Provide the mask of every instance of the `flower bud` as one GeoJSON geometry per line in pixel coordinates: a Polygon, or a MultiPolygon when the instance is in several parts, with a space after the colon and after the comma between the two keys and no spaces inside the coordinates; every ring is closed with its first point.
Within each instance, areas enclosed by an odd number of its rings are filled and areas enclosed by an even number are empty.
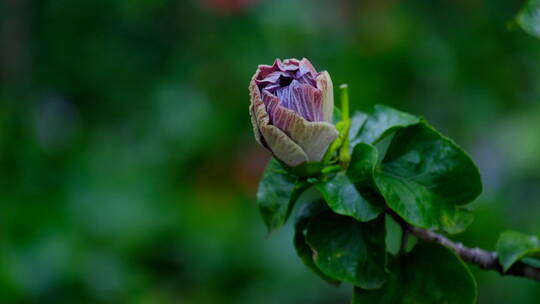
{"type": "Polygon", "coordinates": [[[329,146],[339,136],[335,126],[331,123],[333,114],[333,88],[331,79],[327,71],[317,72],[306,58],[301,60],[293,59],[282,60],[277,59],[272,66],[260,65],[252,79],[249,86],[251,96],[250,113],[256,139],[263,146],[272,152],[275,157],[290,167],[295,167],[308,162],[317,162],[321,161],[329,146]]]}

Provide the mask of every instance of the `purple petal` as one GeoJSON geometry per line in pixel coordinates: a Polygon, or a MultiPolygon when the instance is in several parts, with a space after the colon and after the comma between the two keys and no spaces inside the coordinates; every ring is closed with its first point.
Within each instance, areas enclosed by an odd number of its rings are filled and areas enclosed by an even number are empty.
{"type": "Polygon", "coordinates": [[[321,91],[314,87],[294,80],[291,85],[277,89],[276,94],[280,101],[280,104],[284,107],[293,110],[309,121],[319,121],[323,120],[321,96],[321,91]]]}
{"type": "Polygon", "coordinates": [[[283,71],[293,71],[297,70],[299,65],[299,61],[295,59],[287,59],[282,63],[279,59],[275,61],[278,62],[278,67],[283,71]]]}
{"type": "Polygon", "coordinates": [[[263,65],[259,65],[258,70],[258,79],[262,79],[266,77],[269,74],[275,71],[275,69],[273,66],[263,65]]]}
{"type": "Polygon", "coordinates": [[[267,90],[271,90],[267,87],[272,86],[272,88],[281,86],[283,81],[281,80],[284,79],[294,79],[295,75],[293,72],[287,71],[275,71],[266,75],[263,79],[259,80],[256,80],[257,85],[261,88],[265,88],[267,90]]]}
{"type": "Polygon", "coordinates": [[[313,66],[308,60],[304,58],[299,63],[299,75],[300,77],[305,75],[308,74],[312,77],[317,77],[317,72],[313,66]]]}
{"type": "Polygon", "coordinates": [[[317,86],[317,78],[319,74],[308,60],[304,58],[303,60],[289,59],[283,61],[276,59],[272,66],[261,65],[257,76],[255,82],[261,92],[261,96],[266,107],[272,124],[277,125],[286,125],[287,121],[283,120],[279,115],[281,107],[291,110],[295,112],[308,121],[324,121],[322,105],[322,92],[317,86]]]}

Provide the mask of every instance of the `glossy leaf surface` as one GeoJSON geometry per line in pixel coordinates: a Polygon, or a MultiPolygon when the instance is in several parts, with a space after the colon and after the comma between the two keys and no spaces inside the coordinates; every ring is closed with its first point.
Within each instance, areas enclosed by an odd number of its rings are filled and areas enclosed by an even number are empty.
{"type": "Polygon", "coordinates": [[[400,259],[395,259],[390,266],[392,274],[389,280],[382,288],[375,290],[363,290],[356,287],[353,299],[353,304],[369,304],[373,303],[384,304],[431,304],[435,303],[458,304],[469,304],[476,303],[477,291],[477,285],[468,267],[455,255],[443,246],[423,243],[418,245],[409,253],[400,259]]]}
{"type": "Polygon", "coordinates": [[[317,275],[327,282],[336,285],[337,285],[341,282],[326,275],[318,268],[313,259],[314,252],[309,246],[306,241],[305,232],[307,225],[311,219],[321,213],[329,211],[328,206],[322,201],[314,201],[302,206],[297,215],[295,221],[295,227],[294,244],[297,254],[305,265],[317,275]]]}
{"type": "Polygon", "coordinates": [[[306,240],[315,253],[314,258],[315,263],[320,270],[328,276],[338,280],[348,282],[365,289],[374,289],[380,287],[386,280],[387,274],[385,270],[386,257],[385,246],[385,234],[384,217],[365,223],[359,222],[352,218],[326,213],[313,218],[308,225],[306,233],[306,240]]]}
{"type": "Polygon", "coordinates": [[[381,164],[380,169],[376,171],[375,180],[378,188],[389,206],[409,223],[424,228],[441,229],[451,233],[456,233],[465,229],[472,221],[471,213],[457,206],[468,203],[478,196],[482,189],[480,177],[478,170],[468,155],[454,143],[441,135],[431,127],[423,123],[419,123],[399,130],[395,135],[381,164]]]}
{"type": "Polygon", "coordinates": [[[382,105],[375,105],[374,111],[365,122],[355,138],[350,142],[353,146],[360,142],[371,144],[375,143],[385,136],[398,129],[419,122],[420,118],[411,114],[407,113],[382,105]]]}
{"type": "Polygon", "coordinates": [[[267,227],[271,230],[282,226],[288,218],[297,199],[306,187],[303,185],[298,184],[298,177],[291,175],[274,159],[272,159],[265,170],[257,192],[257,200],[260,212],[267,227]]]}
{"type": "Polygon", "coordinates": [[[540,259],[540,240],[537,236],[524,234],[516,231],[505,231],[500,236],[496,245],[496,249],[499,261],[503,267],[503,271],[507,271],[516,262],[527,257],[540,259]]]}
{"type": "Polygon", "coordinates": [[[360,221],[368,221],[373,219],[382,212],[382,206],[369,201],[357,188],[344,171],[339,173],[325,181],[315,184],[315,186],[319,191],[331,209],[338,214],[351,216],[360,221]]]}

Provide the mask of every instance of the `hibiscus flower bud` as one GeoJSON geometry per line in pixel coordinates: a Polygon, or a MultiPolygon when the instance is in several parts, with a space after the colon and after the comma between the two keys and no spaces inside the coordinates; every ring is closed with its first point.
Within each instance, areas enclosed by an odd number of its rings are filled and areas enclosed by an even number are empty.
{"type": "Polygon", "coordinates": [[[305,163],[321,161],[329,146],[339,136],[335,126],[331,123],[333,115],[333,88],[331,79],[327,71],[317,72],[310,62],[305,58],[301,60],[293,59],[282,60],[277,59],[272,66],[260,65],[252,79],[249,86],[251,96],[250,113],[256,139],[263,146],[272,152],[275,157],[290,167],[295,167],[305,163]]]}

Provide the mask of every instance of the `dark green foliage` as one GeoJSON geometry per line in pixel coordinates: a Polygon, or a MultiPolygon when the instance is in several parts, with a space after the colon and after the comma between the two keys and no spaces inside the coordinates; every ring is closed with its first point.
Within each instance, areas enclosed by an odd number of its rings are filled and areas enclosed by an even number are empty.
{"type": "Polygon", "coordinates": [[[354,145],[357,143],[362,142],[370,144],[374,144],[393,131],[406,126],[419,122],[420,118],[410,114],[396,110],[386,106],[380,105],[376,105],[374,109],[374,113],[370,115],[358,134],[354,137],[356,138],[350,143],[354,145]]]}
{"type": "MultiPolygon", "coordinates": [[[[388,269],[386,241],[395,243],[397,235],[387,240],[384,213],[392,212],[414,226],[454,233],[463,231],[472,221],[472,214],[462,206],[468,204],[480,194],[482,186],[478,170],[469,156],[451,140],[443,136],[419,117],[384,106],[378,105],[371,116],[359,112],[352,118],[353,124],[350,130],[351,150],[350,161],[343,168],[331,162],[329,168],[309,178],[295,177],[287,172],[274,161],[267,168],[258,192],[259,205],[265,221],[270,228],[281,226],[286,220],[294,203],[306,184],[313,184],[323,199],[305,205],[299,212],[296,219],[294,243],[298,254],[304,263],[319,276],[330,283],[348,282],[356,287],[355,303],[474,303],[476,298],[476,285],[468,269],[458,257],[439,245],[418,245],[407,254],[408,243],[402,243],[399,253],[394,246],[390,249],[388,269]],[[384,145],[373,146],[382,139],[386,141],[384,145]]],[[[399,234],[406,233],[401,229],[393,229],[399,234]]]]}
{"type": "Polygon", "coordinates": [[[497,242],[496,249],[499,261],[502,266],[504,271],[506,271],[516,262],[521,260],[528,264],[537,265],[540,261],[540,240],[537,236],[529,235],[514,231],[505,231],[500,236],[497,242]]]}
{"type": "Polygon", "coordinates": [[[270,230],[280,227],[286,222],[295,203],[299,196],[305,188],[298,181],[298,177],[290,174],[281,166],[277,160],[272,159],[266,169],[257,192],[257,199],[259,204],[259,208],[266,225],[270,230]]]}
{"type": "Polygon", "coordinates": [[[367,223],[361,223],[350,217],[346,217],[330,213],[324,213],[315,217],[309,222],[306,233],[307,242],[313,250],[314,262],[323,273],[338,280],[348,282],[365,289],[374,289],[380,287],[386,280],[385,266],[386,262],[384,216],[367,223]]]}
{"type": "Polygon", "coordinates": [[[363,184],[368,183],[368,184],[372,181],[374,172],[376,167],[378,158],[378,154],[377,150],[372,146],[368,144],[362,143],[358,143],[354,148],[351,156],[351,160],[347,174],[352,181],[356,183],[363,184]]]}
{"type": "Polygon", "coordinates": [[[411,252],[400,258],[393,261],[390,266],[391,275],[389,281],[380,289],[373,291],[356,288],[354,293],[353,304],[407,304],[411,303],[420,304],[444,303],[449,304],[471,304],[476,303],[476,283],[469,269],[459,258],[446,248],[435,244],[418,244],[411,252]]]}
{"type": "Polygon", "coordinates": [[[371,202],[362,194],[344,172],[339,172],[339,173],[325,181],[317,183],[315,186],[319,191],[332,210],[338,214],[351,216],[360,221],[368,221],[374,219],[382,210],[381,206],[371,202]]]}
{"type": "Polygon", "coordinates": [[[365,113],[360,112],[357,112],[353,113],[350,119],[351,120],[351,124],[349,132],[349,138],[351,142],[351,148],[355,146],[357,142],[359,141],[355,139],[358,135],[360,130],[369,116],[365,113]]]}
{"type": "Polygon", "coordinates": [[[324,212],[328,212],[329,210],[324,201],[317,200],[304,205],[299,211],[295,221],[295,226],[294,245],[298,255],[307,267],[324,280],[332,284],[338,285],[340,281],[326,275],[318,268],[313,259],[313,250],[311,249],[306,241],[305,230],[308,224],[312,218],[324,212]]]}
{"type": "Polygon", "coordinates": [[[410,223],[419,227],[441,229],[451,233],[463,231],[472,220],[469,213],[458,206],[470,202],[480,194],[482,187],[478,170],[468,155],[450,140],[442,136],[432,128],[424,123],[419,123],[397,131],[383,160],[380,168],[375,175],[375,180],[379,189],[392,209],[410,223]]]}

